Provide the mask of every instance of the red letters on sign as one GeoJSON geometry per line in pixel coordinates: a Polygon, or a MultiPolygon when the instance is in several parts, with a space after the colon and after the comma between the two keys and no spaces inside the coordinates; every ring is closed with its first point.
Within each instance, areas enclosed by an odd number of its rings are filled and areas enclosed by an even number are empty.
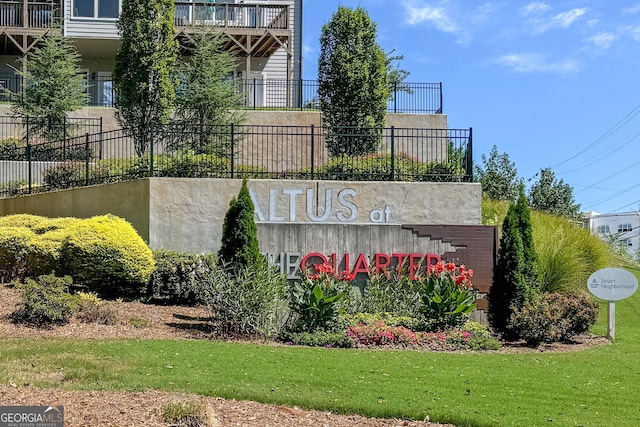
{"type": "MultiPolygon", "coordinates": [[[[376,253],[373,257],[375,268],[375,274],[383,273],[387,274],[387,268],[392,265],[392,261],[396,261],[396,268],[400,271],[405,260],[407,260],[411,279],[415,281],[417,270],[423,271],[430,265],[436,264],[441,261],[441,257],[437,254],[397,253],[392,254],[376,253]]],[[[300,267],[303,271],[313,264],[327,263],[333,266],[336,272],[346,270],[355,276],[360,273],[366,274],[370,274],[370,261],[366,254],[359,254],[352,270],[350,264],[351,254],[347,253],[343,254],[342,263],[345,267],[341,269],[337,254],[333,253],[328,257],[318,252],[311,252],[304,256],[300,262],[300,267]],[[318,258],[316,262],[312,262],[314,258],[318,258]]]]}

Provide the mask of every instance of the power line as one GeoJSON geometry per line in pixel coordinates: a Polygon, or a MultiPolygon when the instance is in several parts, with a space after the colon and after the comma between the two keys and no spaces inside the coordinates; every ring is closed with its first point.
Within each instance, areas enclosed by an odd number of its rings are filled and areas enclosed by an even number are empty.
{"type": "Polygon", "coordinates": [[[574,194],[576,194],[582,191],[592,188],[596,185],[608,180],[618,175],[635,166],[639,164],[640,164],[640,161],[638,161],[625,168],[620,170],[616,173],[605,178],[595,183],[580,190],[575,192],[574,194]]]}
{"type": "Polygon", "coordinates": [[[565,160],[557,164],[552,166],[552,168],[556,168],[574,159],[584,153],[590,150],[602,142],[607,138],[613,134],[637,115],[640,114],[640,105],[637,105],[635,108],[597,139],[586,147],[577,153],[565,160]]]}
{"type": "Polygon", "coordinates": [[[563,172],[558,172],[558,174],[567,174],[575,172],[581,170],[599,162],[603,159],[615,153],[622,148],[627,145],[640,136],[640,131],[628,140],[616,148],[607,152],[606,154],[598,156],[596,159],[589,163],[580,166],[571,170],[563,172]]]}

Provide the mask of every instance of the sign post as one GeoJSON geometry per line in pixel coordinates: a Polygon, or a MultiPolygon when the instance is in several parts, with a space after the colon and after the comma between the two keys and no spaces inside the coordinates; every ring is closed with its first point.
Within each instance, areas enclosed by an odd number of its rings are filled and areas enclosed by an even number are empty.
{"type": "Polygon", "coordinates": [[[638,282],[636,278],[633,274],[626,270],[618,268],[604,268],[593,273],[589,278],[587,284],[589,291],[597,297],[608,301],[607,332],[607,336],[612,342],[615,338],[615,301],[625,299],[629,297],[635,293],[638,287],[638,282]]]}

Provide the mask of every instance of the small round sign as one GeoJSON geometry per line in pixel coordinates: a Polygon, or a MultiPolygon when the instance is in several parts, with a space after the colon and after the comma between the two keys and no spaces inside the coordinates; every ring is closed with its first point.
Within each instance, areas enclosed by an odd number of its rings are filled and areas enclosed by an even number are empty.
{"type": "Polygon", "coordinates": [[[615,301],[625,299],[634,294],[638,288],[638,282],[636,278],[633,274],[626,270],[618,268],[604,268],[595,272],[589,277],[587,285],[590,292],[597,297],[609,301],[615,301]]]}

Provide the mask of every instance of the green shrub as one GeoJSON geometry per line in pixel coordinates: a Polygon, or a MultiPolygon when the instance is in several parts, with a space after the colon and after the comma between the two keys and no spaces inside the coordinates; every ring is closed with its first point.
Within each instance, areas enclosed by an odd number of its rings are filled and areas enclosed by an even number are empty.
{"type": "MultiPolygon", "coordinates": [[[[315,176],[319,179],[332,179],[362,181],[360,180],[377,181],[387,181],[391,176],[392,169],[391,152],[381,154],[370,154],[356,157],[344,155],[331,158],[327,164],[314,170],[315,176]]],[[[395,155],[393,161],[394,175],[395,179],[407,181],[458,182],[464,177],[465,171],[457,165],[453,164],[437,162],[424,163],[410,156],[401,153],[395,155]]],[[[311,172],[309,168],[304,168],[299,172],[307,174],[311,172]]]]}
{"type": "Polygon", "coordinates": [[[348,326],[354,326],[360,324],[373,324],[382,321],[385,325],[395,327],[402,326],[412,330],[419,330],[423,328],[422,321],[416,318],[405,316],[398,316],[388,312],[382,312],[370,313],[363,312],[355,314],[344,314],[339,316],[339,321],[343,324],[345,329],[348,326]]]}
{"type": "Polygon", "coordinates": [[[254,220],[255,208],[250,196],[247,184],[247,180],[243,179],[241,188],[237,198],[233,198],[230,203],[229,208],[225,216],[222,233],[222,243],[218,255],[219,261],[232,269],[241,269],[253,265],[259,265],[263,263],[263,258],[260,253],[257,235],[257,228],[254,220]]]}
{"type": "Polygon", "coordinates": [[[358,311],[368,313],[392,313],[397,316],[404,316],[412,318],[420,318],[420,308],[422,303],[420,295],[422,284],[418,281],[412,280],[407,272],[400,273],[395,269],[390,269],[387,273],[371,274],[364,288],[359,304],[358,311]]]}
{"type": "Polygon", "coordinates": [[[68,235],[61,248],[60,263],[64,273],[72,276],[75,283],[101,296],[114,297],[136,298],[144,295],[154,266],[153,255],[147,245],[127,221],[112,215],[106,215],[78,221],[66,230],[68,235]]]}
{"type": "Polygon", "coordinates": [[[34,234],[30,229],[22,227],[0,227],[0,277],[4,282],[8,282],[14,279],[25,277],[28,270],[28,259],[30,242],[34,234]]]}
{"type": "Polygon", "coordinates": [[[88,323],[94,323],[107,325],[111,325],[115,324],[117,319],[115,312],[101,301],[97,295],[93,293],[78,292],[78,293],[74,295],[76,304],[78,308],[76,316],[81,322],[88,323]]]}
{"type": "Polygon", "coordinates": [[[69,145],[68,143],[59,141],[54,142],[32,143],[30,146],[30,161],[79,161],[83,162],[89,159],[94,159],[94,155],[93,148],[89,145],[88,150],[84,142],[69,145]]]}
{"type": "Polygon", "coordinates": [[[22,295],[22,301],[17,308],[11,315],[12,320],[17,323],[25,323],[37,326],[46,326],[54,324],[62,324],[66,323],[77,308],[75,301],[72,295],[67,292],[68,288],[72,283],[72,279],[69,276],[59,277],[52,275],[39,276],[36,281],[27,277],[25,283],[16,285],[22,295]]]}
{"type": "Polygon", "coordinates": [[[288,313],[283,290],[286,283],[286,277],[273,267],[268,267],[266,263],[258,265],[249,265],[239,270],[235,267],[227,266],[216,267],[207,278],[206,291],[206,300],[212,313],[213,326],[218,333],[225,336],[261,336],[265,337],[276,336],[284,326],[288,313]]]}
{"type": "Polygon", "coordinates": [[[314,347],[339,348],[350,348],[354,346],[354,342],[353,339],[346,335],[344,331],[337,332],[333,331],[317,330],[311,332],[304,331],[300,332],[288,331],[282,332],[278,338],[278,340],[287,344],[314,347]]]}
{"type": "Polygon", "coordinates": [[[230,170],[230,165],[228,160],[217,156],[213,154],[196,154],[190,150],[177,152],[170,156],[162,157],[154,166],[157,176],[180,177],[200,178],[221,177],[230,170]]]}
{"type": "Polygon", "coordinates": [[[420,173],[412,179],[416,181],[427,182],[461,182],[466,174],[465,170],[456,164],[437,162],[432,162],[426,164],[419,169],[420,173]]]}
{"type": "Polygon", "coordinates": [[[103,166],[95,165],[90,165],[88,171],[85,163],[67,161],[45,169],[42,174],[44,184],[50,189],[65,189],[79,186],[99,184],[112,181],[109,171],[103,166]]]}
{"type": "Polygon", "coordinates": [[[514,309],[510,319],[510,326],[529,346],[536,346],[543,342],[550,342],[565,341],[587,331],[597,320],[599,308],[599,304],[582,294],[576,295],[567,295],[555,293],[548,293],[533,298],[524,303],[522,307],[514,309]]]}
{"type": "Polygon", "coordinates": [[[344,271],[338,275],[333,266],[326,263],[314,265],[314,271],[308,270],[302,271],[302,280],[293,282],[288,288],[289,302],[289,307],[297,316],[293,330],[312,332],[316,330],[325,330],[328,324],[337,320],[338,316],[343,310],[341,302],[348,294],[351,289],[350,281],[354,278],[348,271],[344,271]]]}
{"type": "Polygon", "coordinates": [[[147,294],[151,298],[163,300],[173,304],[195,305],[206,302],[205,287],[208,276],[215,267],[215,254],[202,255],[198,254],[159,250],[153,252],[155,263],[155,267],[150,279],[147,294]]]}
{"type": "Polygon", "coordinates": [[[6,182],[0,184],[0,194],[2,194],[6,197],[12,197],[20,194],[28,190],[28,185],[27,181],[23,179],[13,180],[6,182]]]}
{"type": "Polygon", "coordinates": [[[17,161],[26,160],[26,144],[21,138],[17,137],[9,137],[0,141],[0,160],[13,161],[17,161]]]}

